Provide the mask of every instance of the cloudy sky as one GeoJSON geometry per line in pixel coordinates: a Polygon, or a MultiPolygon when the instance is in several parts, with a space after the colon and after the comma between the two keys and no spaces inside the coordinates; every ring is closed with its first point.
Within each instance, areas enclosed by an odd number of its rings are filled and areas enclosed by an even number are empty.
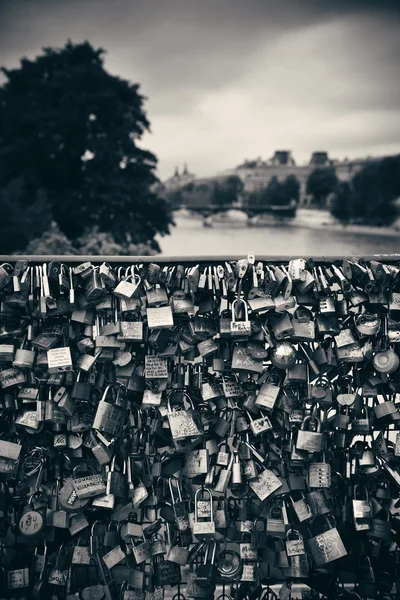
{"type": "Polygon", "coordinates": [[[155,152],[159,159],[159,173],[162,179],[171,174],[175,166],[188,162],[190,170],[200,176],[209,175],[237,165],[246,158],[269,158],[276,149],[291,149],[298,164],[306,161],[313,150],[328,150],[334,158],[353,157],[400,152],[400,0],[52,0],[0,0],[0,64],[10,67],[17,66],[21,56],[35,57],[46,46],[62,46],[68,38],[78,42],[88,39],[94,46],[107,49],[106,69],[141,85],[142,93],[147,96],[146,108],[153,130],[141,144],[155,152]]]}

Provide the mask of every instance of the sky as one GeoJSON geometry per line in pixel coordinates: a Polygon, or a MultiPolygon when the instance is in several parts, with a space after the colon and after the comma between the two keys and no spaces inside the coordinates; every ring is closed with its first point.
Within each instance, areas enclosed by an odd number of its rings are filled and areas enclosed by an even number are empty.
{"type": "Polygon", "coordinates": [[[201,177],[216,174],[255,157],[270,158],[277,149],[291,149],[297,164],[304,164],[315,150],[327,150],[332,158],[349,158],[400,153],[400,0],[52,0],[0,0],[0,65],[16,68],[22,56],[36,57],[44,46],[62,47],[67,39],[77,42],[88,41],[107,50],[105,66],[108,71],[141,85],[141,91],[147,98],[145,105],[152,131],[143,137],[141,145],[155,153],[159,161],[159,177],[165,179],[186,162],[191,172],[201,177]]]}

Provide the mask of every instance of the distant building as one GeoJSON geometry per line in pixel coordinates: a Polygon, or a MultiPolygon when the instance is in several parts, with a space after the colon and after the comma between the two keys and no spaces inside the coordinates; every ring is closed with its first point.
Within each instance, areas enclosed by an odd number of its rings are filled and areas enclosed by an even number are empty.
{"type": "Polygon", "coordinates": [[[188,171],[187,164],[185,164],[182,173],[178,173],[180,172],[177,166],[173,176],[163,182],[164,189],[168,191],[176,190],[182,187],[187,184],[192,182],[196,180],[196,176],[188,171]]]}
{"type": "Polygon", "coordinates": [[[369,158],[339,161],[330,159],[327,151],[317,151],[313,152],[310,160],[307,165],[296,165],[291,151],[287,150],[277,150],[271,159],[265,161],[260,158],[253,160],[247,160],[240,166],[225,172],[231,174],[237,174],[242,180],[244,184],[244,192],[251,192],[256,191],[267,186],[274,176],[280,181],[284,180],[287,176],[292,175],[296,176],[300,184],[300,205],[304,205],[309,204],[311,200],[306,193],[306,186],[308,177],[313,170],[317,168],[334,168],[340,181],[347,181],[368,162],[375,159],[369,158]]]}
{"type": "Polygon", "coordinates": [[[313,153],[311,157],[310,164],[316,167],[326,167],[331,166],[332,162],[329,158],[327,152],[325,151],[318,151],[313,153]]]}
{"type": "MultiPolygon", "coordinates": [[[[197,179],[194,174],[189,173],[186,164],[181,174],[177,167],[173,176],[163,182],[163,188],[167,191],[173,191],[181,188],[188,183],[195,182],[200,191],[207,188],[207,183],[225,178],[229,175],[238,175],[244,183],[244,192],[253,192],[266,187],[274,176],[280,181],[293,174],[300,182],[300,205],[310,204],[311,198],[307,196],[306,191],[307,180],[311,172],[317,168],[334,168],[340,181],[349,181],[357,171],[369,162],[376,160],[376,158],[371,157],[348,160],[347,158],[341,161],[331,159],[327,151],[318,150],[312,153],[309,163],[305,165],[297,165],[290,150],[277,150],[270,159],[265,160],[260,157],[250,160],[246,160],[237,167],[207,178],[197,179]]],[[[197,197],[196,202],[200,201],[197,197]]]]}

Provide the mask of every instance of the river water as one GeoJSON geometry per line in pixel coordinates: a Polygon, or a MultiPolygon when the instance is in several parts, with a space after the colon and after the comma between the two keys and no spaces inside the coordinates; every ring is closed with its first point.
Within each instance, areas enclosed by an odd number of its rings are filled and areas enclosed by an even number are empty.
{"type": "Polygon", "coordinates": [[[216,224],[212,227],[204,227],[201,219],[184,217],[175,218],[176,226],[172,228],[171,235],[157,239],[163,254],[169,256],[205,256],[232,255],[246,256],[249,250],[256,255],[311,256],[323,256],[332,255],[340,256],[378,254],[400,253],[400,236],[393,236],[359,233],[331,231],[327,228],[319,229],[311,229],[304,227],[294,227],[283,224],[258,227],[249,227],[246,223],[216,224]]]}

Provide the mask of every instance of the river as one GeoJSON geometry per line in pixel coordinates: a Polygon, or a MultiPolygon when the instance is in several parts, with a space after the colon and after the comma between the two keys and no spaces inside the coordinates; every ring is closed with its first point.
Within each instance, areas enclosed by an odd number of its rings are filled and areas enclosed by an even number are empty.
{"type": "Polygon", "coordinates": [[[400,236],[394,236],[338,231],[333,231],[328,228],[312,229],[305,227],[295,227],[282,224],[257,227],[249,227],[246,223],[216,224],[212,227],[204,227],[201,219],[179,216],[175,218],[176,226],[172,228],[171,235],[157,238],[163,254],[169,256],[205,256],[232,255],[246,256],[249,250],[256,255],[312,256],[331,255],[344,256],[376,254],[382,253],[389,254],[400,252],[400,236]]]}

